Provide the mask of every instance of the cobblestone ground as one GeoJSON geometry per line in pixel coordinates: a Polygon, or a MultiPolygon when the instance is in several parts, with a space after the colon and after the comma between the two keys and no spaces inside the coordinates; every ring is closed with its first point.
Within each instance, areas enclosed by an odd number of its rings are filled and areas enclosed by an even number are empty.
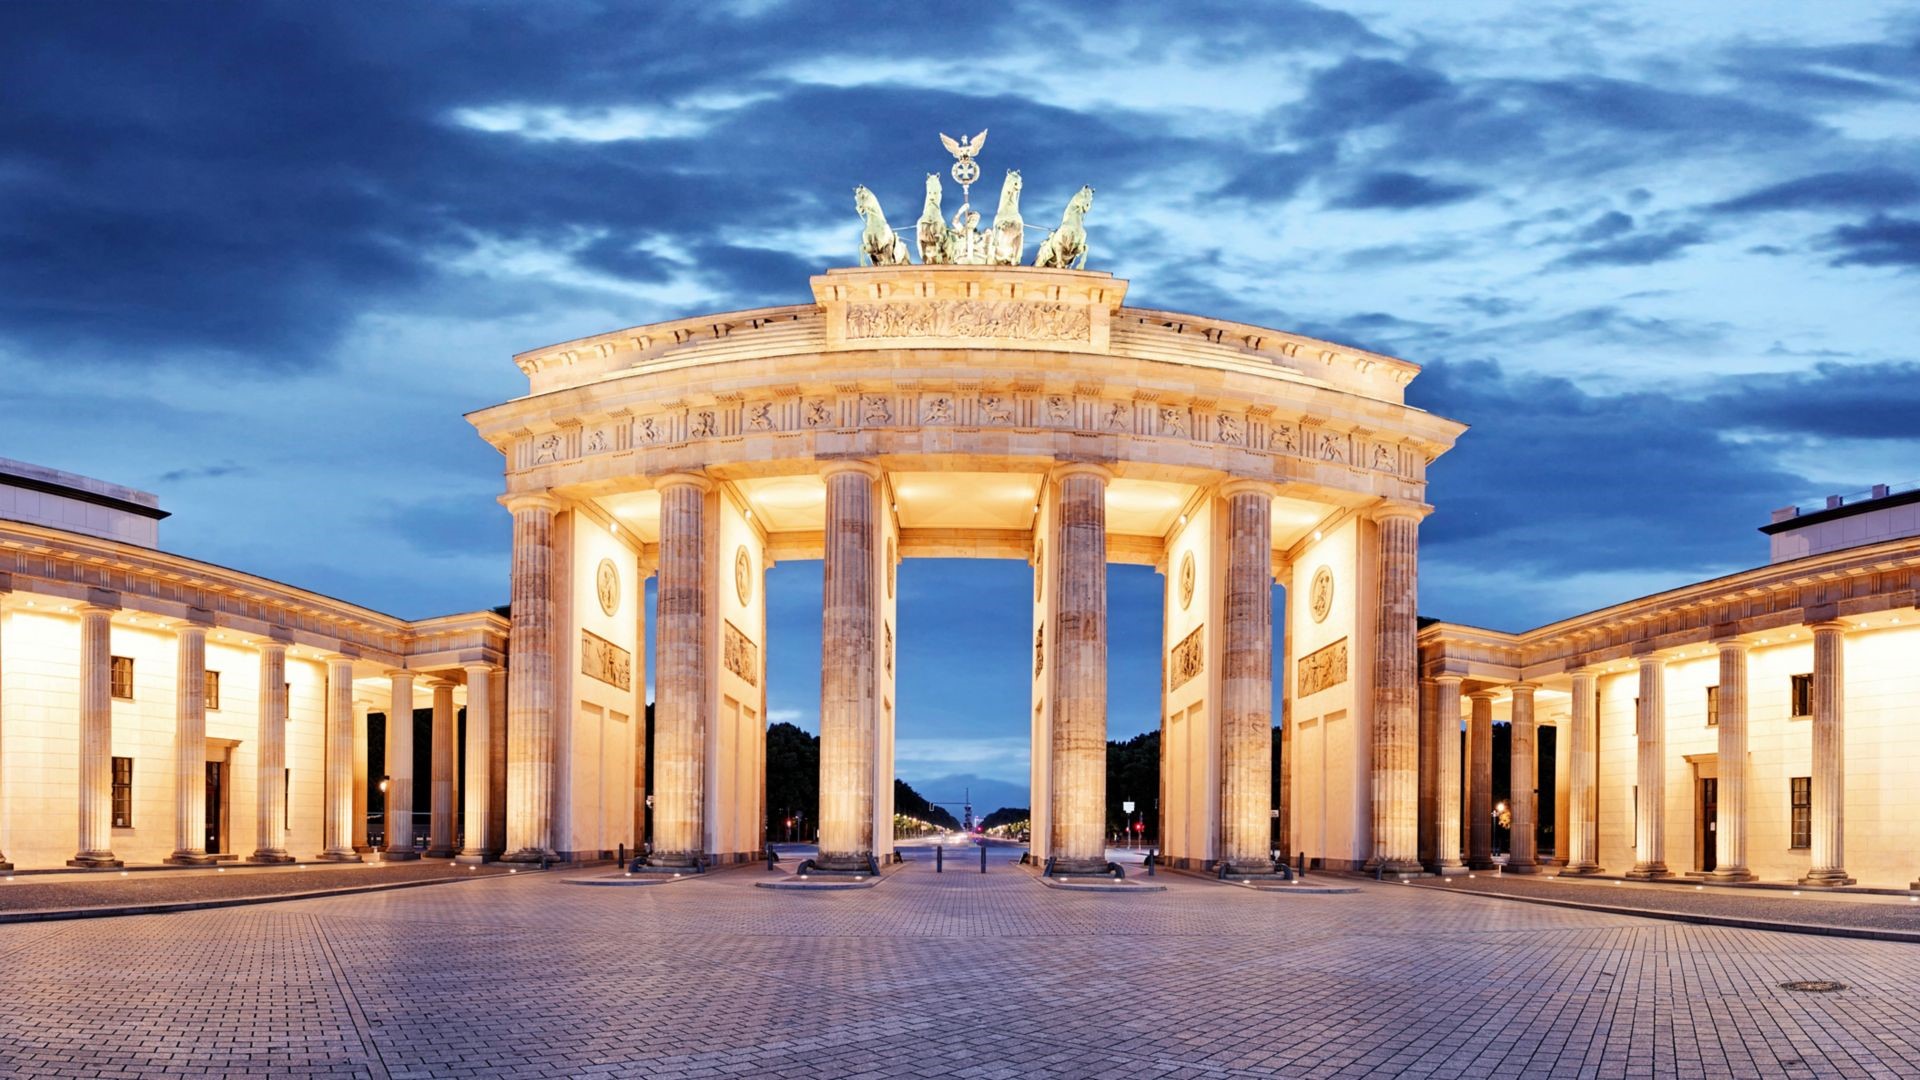
{"type": "MultiPolygon", "coordinates": [[[[1688,882],[1656,883],[1541,875],[1515,876],[1482,874],[1471,878],[1419,879],[1420,887],[1476,892],[1699,915],[1920,934],[1920,902],[1913,894],[1901,895],[1705,886],[1688,882]]],[[[1920,1061],[1913,1068],[1920,1075],[1920,1061]]]]}
{"type": "Polygon", "coordinates": [[[581,888],[552,873],[207,912],[0,927],[0,1068],[19,1075],[138,1075],[983,1077],[1491,1076],[1914,1077],[1920,1061],[1920,947],[1684,925],[1361,882],[1359,894],[1278,896],[1165,874],[1166,892],[1115,896],[1048,891],[1016,869],[938,875],[916,861],[871,890],[801,893],[754,889],[758,869],[641,888],[581,888]],[[1830,978],[1850,985],[1836,993],[1789,993],[1780,982],[1830,978]]]}
{"type": "Polygon", "coordinates": [[[266,866],[235,865],[227,869],[174,869],[42,874],[0,874],[0,914],[67,909],[112,908],[139,905],[208,902],[326,890],[442,880],[506,872],[500,866],[466,867],[443,860],[421,860],[388,864],[379,863],[266,866]]]}

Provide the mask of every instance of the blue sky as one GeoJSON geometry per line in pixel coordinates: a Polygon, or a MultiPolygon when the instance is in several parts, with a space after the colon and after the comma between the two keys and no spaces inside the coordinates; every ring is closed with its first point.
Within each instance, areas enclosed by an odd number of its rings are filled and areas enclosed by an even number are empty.
{"type": "MultiPolygon", "coordinates": [[[[865,182],[900,221],[912,216],[922,175],[947,163],[935,134],[992,128],[983,166],[1023,169],[1027,206],[1049,213],[1083,182],[1096,185],[1092,265],[1130,279],[1132,301],[1293,329],[1396,354],[1426,365],[1409,398],[1474,427],[1434,469],[1422,564],[1422,613],[1514,629],[1763,561],[1766,512],[1827,493],[1919,479],[1920,362],[1912,343],[1920,274],[1920,15],[1897,3],[1460,3],[919,6],[710,2],[702,5],[6,4],[0,18],[0,453],[155,490],[170,510],[165,546],[412,617],[504,602],[508,521],[495,504],[501,464],[460,415],[524,391],[513,351],[658,318],[803,299],[809,272],[850,261],[858,226],[846,193],[865,182]]],[[[904,568],[902,771],[923,788],[948,776],[1025,777],[1024,620],[1015,565],[929,563],[904,568]]],[[[775,569],[775,714],[810,724],[816,705],[817,563],[775,569]]],[[[1154,575],[1119,567],[1114,579],[1114,733],[1153,723],[1154,575]]]]}

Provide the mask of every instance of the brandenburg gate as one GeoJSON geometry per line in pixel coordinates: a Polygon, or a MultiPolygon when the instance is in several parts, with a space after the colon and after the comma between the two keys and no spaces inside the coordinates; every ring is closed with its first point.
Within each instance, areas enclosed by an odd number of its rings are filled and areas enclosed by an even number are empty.
{"type": "Polygon", "coordinates": [[[1032,852],[1062,873],[1105,869],[1108,562],[1151,564],[1164,575],[1161,701],[1163,857],[1178,866],[1270,872],[1274,680],[1286,698],[1285,844],[1329,865],[1417,871],[1416,573],[1427,467],[1464,428],[1403,403],[1415,364],[1260,326],[1126,306],[1127,281],[1069,266],[1086,243],[1073,205],[1035,267],[1004,256],[1006,188],[994,231],[955,239],[940,213],[934,176],[914,264],[874,203],[861,188],[864,265],[814,276],[811,303],[702,316],[609,332],[519,354],[529,394],[469,416],[503,458],[513,537],[506,857],[593,856],[639,836],[652,813],[655,865],[690,867],[757,859],[763,850],[767,634],[765,570],[779,559],[824,559],[819,867],[862,871],[891,851],[898,562],[913,557],[1019,558],[1032,565],[1032,852]],[[644,645],[652,633],[656,669],[654,790],[644,791],[644,645]],[[1285,626],[1274,623],[1273,583],[1286,587],[1285,626]],[[656,574],[657,610],[644,611],[645,579],[656,574]],[[1283,637],[1284,670],[1274,671],[1274,634],[1283,637]]]}

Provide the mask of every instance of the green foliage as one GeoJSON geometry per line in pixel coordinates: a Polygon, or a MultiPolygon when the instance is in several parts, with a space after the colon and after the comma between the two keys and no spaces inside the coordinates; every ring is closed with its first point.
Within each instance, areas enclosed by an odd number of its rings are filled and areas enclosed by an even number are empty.
{"type": "Polygon", "coordinates": [[[1003,807],[995,810],[985,816],[981,821],[982,827],[988,830],[1011,824],[1018,823],[1024,826],[1030,817],[1029,807],[1003,807]]]}
{"type": "Polygon", "coordinates": [[[767,836],[775,840],[795,839],[809,840],[814,836],[818,821],[819,738],[789,723],[781,722],[768,727],[766,776],[767,836]],[[787,821],[795,818],[796,824],[790,832],[787,821]]]}
{"type": "Polygon", "coordinates": [[[895,814],[923,821],[942,829],[956,831],[962,828],[962,823],[943,807],[931,804],[908,784],[896,778],[894,784],[895,814]]]}
{"type": "Polygon", "coordinates": [[[1160,731],[1154,730],[1136,736],[1124,742],[1107,742],[1107,818],[1109,831],[1119,831],[1137,820],[1145,826],[1141,836],[1150,839],[1159,837],[1158,802],[1160,794],[1160,731]],[[1135,802],[1135,814],[1129,815],[1123,811],[1125,801],[1135,802]]]}

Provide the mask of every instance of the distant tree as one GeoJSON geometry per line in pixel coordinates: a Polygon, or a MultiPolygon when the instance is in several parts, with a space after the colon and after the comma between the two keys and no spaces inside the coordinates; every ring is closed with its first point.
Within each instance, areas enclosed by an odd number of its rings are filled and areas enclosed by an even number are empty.
{"type": "Polygon", "coordinates": [[[1155,729],[1123,742],[1109,741],[1107,745],[1107,816],[1109,831],[1119,831],[1136,819],[1144,826],[1143,837],[1156,839],[1159,835],[1158,808],[1157,803],[1160,792],[1160,732],[1155,729]],[[1135,815],[1127,815],[1122,806],[1128,800],[1135,802],[1135,815]]]}
{"type": "Polygon", "coordinates": [[[895,814],[920,820],[946,830],[956,831],[963,826],[947,809],[930,803],[906,782],[896,778],[894,782],[895,814]]]}
{"type": "Polygon", "coordinates": [[[979,824],[985,829],[992,829],[1000,826],[1028,820],[1030,816],[1030,808],[1018,807],[1001,807],[986,815],[979,824]]]}
{"type": "Polygon", "coordinates": [[[766,781],[767,835],[770,840],[784,840],[790,837],[787,820],[797,820],[790,838],[801,840],[812,839],[818,822],[819,788],[819,738],[785,721],[769,726],[767,734],[766,781]]]}

